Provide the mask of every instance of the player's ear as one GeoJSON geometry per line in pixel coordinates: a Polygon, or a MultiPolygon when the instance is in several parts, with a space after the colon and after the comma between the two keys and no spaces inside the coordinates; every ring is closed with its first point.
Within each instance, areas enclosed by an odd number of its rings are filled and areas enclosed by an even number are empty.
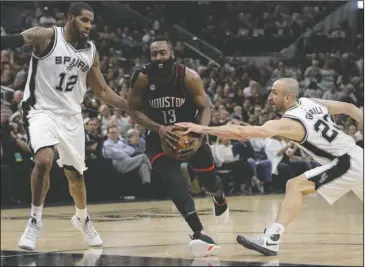
{"type": "Polygon", "coordinates": [[[74,17],[73,15],[69,14],[67,16],[67,20],[70,21],[72,21],[74,17]]]}
{"type": "Polygon", "coordinates": [[[174,59],[175,59],[174,51],[172,49],[171,54],[171,58],[174,59]]]}

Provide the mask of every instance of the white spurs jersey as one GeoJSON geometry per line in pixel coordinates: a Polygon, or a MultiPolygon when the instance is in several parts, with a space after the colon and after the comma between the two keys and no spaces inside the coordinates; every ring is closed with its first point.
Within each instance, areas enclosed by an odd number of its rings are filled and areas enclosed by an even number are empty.
{"type": "Polygon", "coordinates": [[[350,136],[346,134],[335,124],[330,115],[326,106],[312,99],[306,98],[300,98],[297,104],[291,108],[290,108],[283,114],[283,118],[290,118],[302,123],[307,131],[304,138],[298,145],[306,152],[322,165],[329,163],[330,160],[345,154],[356,146],[354,139],[350,136]]]}
{"type": "Polygon", "coordinates": [[[84,96],[87,90],[86,79],[88,72],[91,68],[95,59],[96,51],[95,45],[91,42],[87,42],[86,48],[78,50],[74,48],[71,44],[66,41],[63,27],[54,27],[55,33],[46,55],[42,57],[38,57],[33,54],[31,60],[29,68],[29,72],[24,94],[23,101],[27,102],[34,110],[48,110],[58,114],[74,114],[82,112],[80,104],[84,101],[84,96]]]}

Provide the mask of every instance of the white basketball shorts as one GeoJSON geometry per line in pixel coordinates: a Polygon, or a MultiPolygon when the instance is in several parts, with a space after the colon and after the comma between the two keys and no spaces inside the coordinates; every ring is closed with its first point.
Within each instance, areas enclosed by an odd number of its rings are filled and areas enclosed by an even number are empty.
{"type": "Polygon", "coordinates": [[[27,119],[29,124],[28,131],[29,129],[30,146],[34,154],[41,148],[49,146],[56,146],[59,156],[57,162],[59,166],[68,165],[73,167],[82,174],[87,169],[85,165],[85,134],[83,120],[81,114],[71,115],[60,115],[44,110],[30,110],[27,116],[27,119]]]}
{"type": "Polygon", "coordinates": [[[353,191],[363,202],[363,182],[364,178],[363,167],[363,148],[356,146],[344,155],[335,159],[330,163],[310,170],[304,173],[308,179],[316,183],[317,192],[331,204],[332,204],[347,193],[353,191]]]}

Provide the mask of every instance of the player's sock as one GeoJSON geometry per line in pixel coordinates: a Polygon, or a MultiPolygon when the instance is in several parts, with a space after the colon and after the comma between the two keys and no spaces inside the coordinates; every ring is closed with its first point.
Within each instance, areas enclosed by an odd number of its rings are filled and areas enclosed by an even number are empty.
{"type": "Polygon", "coordinates": [[[197,214],[195,210],[193,213],[191,213],[185,217],[185,219],[188,224],[194,233],[197,232],[201,232],[203,229],[203,227],[197,214]]]}
{"type": "Polygon", "coordinates": [[[41,221],[42,215],[43,205],[39,206],[34,206],[32,203],[31,206],[31,217],[35,219],[37,220],[35,221],[41,221]]]}
{"type": "Polygon", "coordinates": [[[283,225],[275,222],[270,226],[270,228],[268,229],[270,233],[277,234],[283,235],[281,234],[284,232],[285,228],[283,225]]]}
{"type": "Polygon", "coordinates": [[[78,209],[75,205],[76,211],[76,215],[79,219],[84,220],[86,219],[88,215],[87,211],[87,207],[86,207],[83,209],[78,209]]]}

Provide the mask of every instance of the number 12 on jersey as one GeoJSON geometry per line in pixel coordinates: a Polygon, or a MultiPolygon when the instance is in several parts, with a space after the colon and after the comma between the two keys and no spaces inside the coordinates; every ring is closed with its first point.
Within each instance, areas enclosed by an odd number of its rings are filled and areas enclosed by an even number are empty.
{"type": "Polygon", "coordinates": [[[55,89],[61,91],[65,92],[70,91],[72,91],[77,81],[78,77],[77,75],[73,75],[69,76],[66,73],[61,73],[59,76],[59,80],[58,84],[55,89]],[[67,80],[66,85],[64,85],[65,79],[67,75],[67,80]]]}
{"type": "Polygon", "coordinates": [[[176,122],[176,116],[175,109],[169,109],[171,110],[163,111],[162,112],[164,119],[164,123],[167,124],[171,124],[176,122]]]}

